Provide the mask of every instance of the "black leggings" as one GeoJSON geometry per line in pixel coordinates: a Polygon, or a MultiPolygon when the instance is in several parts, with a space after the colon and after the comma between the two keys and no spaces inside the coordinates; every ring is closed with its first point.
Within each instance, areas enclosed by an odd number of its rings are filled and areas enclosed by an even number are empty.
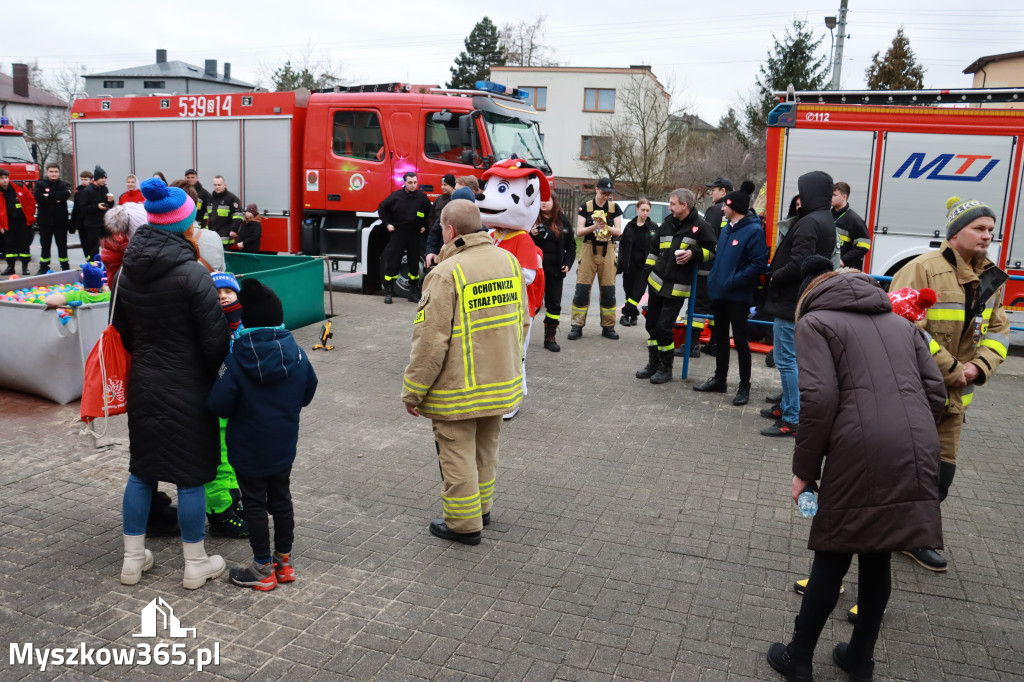
{"type": "Polygon", "coordinates": [[[274,548],[278,553],[287,554],[291,552],[294,539],[294,515],[290,489],[290,468],[283,472],[272,476],[262,477],[250,477],[235,473],[242,496],[243,513],[249,532],[249,540],[255,559],[270,558],[268,511],[274,520],[274,548]]]}
{"type": "Polygon", "coordinates": [[[627,316],[636,317],[640,315],[639,307],[639,302],[646,288],[647,276],[647,272],[642,265],[622,273],[622,283],[625,294],[626,302],[622,309],[622,314],[627,316]]]}
{"type": "Polygon", "coordinates": [[[751,378],[751,354],[748,338],[748,318],[749,304],[725,300],[711,300],[711,309],[715,323],[712,329],[712,337],[716,350],[716,378],[723,380],[727,379],[730,359],[729,344],[729,332],[730,324],[738,358],[740,382],[749,383],[751,378]]]}
{"type": "MultiPolygon", "coordinates": [[[[850,643],[850,655],[853,660],[862,660],[871,656],[891,591],[891,552],[881,552],[868,554],[859,554],[858,587],[857,603],[858,609],[858,619],[850,643]]],[[[827,620],[837,604],[840,588],[852,560],[852,554],[815,552],[812,568],[799,613],[797,629],[808,636],[807,644],[812,650],[827,620]]]]}

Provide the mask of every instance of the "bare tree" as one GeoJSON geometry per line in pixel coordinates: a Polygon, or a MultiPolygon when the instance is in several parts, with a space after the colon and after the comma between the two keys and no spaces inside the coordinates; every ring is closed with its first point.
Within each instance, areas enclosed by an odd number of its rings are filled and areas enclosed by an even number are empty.
{"type": "Polygon", "coordinates": [[[285,61],[273,63],[260,63],[258,69],[258,84],[268,83],[268,87],[274,91],[287,91],[303,88],[314,90],[344,85],[349,81],[343,75],[343,69],[341,61],[334,58],[328,50],[319,48],[310,42],[300,50],[287,55],[285,61]]]}
{"type": "Polygon", "coordinates": [[[559,65],[553,58],[554,49],[544,44],[545,30],[544,24],[546,17],[542,16],[531,22],[525,20],[517,24],[507,23],[502,27],[499,38],[505,61],[505,66],[543,67],[559,65]]]}
{"type": "Polygon", "coordinates": [[[669,91],[650,75],[645,73],[634,75],[625,87],[616,90],[615,113],[607,120],[593,125],[591,138],[595,140],[591,155],[581,154],[581,159],[593,176],[605,176],[625,183],[638,195],[662,194],[666,188],[666,163],[672,140],[673,117],[684,112],[672,110],[672,97],[669,91]]]}

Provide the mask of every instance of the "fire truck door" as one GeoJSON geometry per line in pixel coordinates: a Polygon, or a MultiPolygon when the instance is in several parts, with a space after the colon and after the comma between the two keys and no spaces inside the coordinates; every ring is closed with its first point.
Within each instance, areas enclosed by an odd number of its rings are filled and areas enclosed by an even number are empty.
{"type": "Polygon", "coordinates": [[[393,190],[391,150],[386,143],[379,111],[367,109],[338,109],[331,112],[332,139],[330,152],[326,160],[327,210],[375,212],[379,202],[393,190]]]}

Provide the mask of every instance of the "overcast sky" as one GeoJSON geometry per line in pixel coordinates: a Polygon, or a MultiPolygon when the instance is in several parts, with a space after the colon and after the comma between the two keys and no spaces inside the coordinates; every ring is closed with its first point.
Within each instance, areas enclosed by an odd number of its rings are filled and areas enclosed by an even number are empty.
{"type": "MultiPolygon", "coordinates": [[[[577,3],[524,0],[509,3],[459,2],[353,2],[346,0],[291,2],[260,0],[147,4],[117,0],[95,4],[60,0],[48,3],[45,12],[23,13],[3,31],[0,60],[7,74],[13,61],[36,61],[49,72],[68,64],[92,73],[154,63],[156,48],[167,48],[170,58],[201,66],[206,58],[231,62],[233,78],[267,84],[266,72],[290,57],[294,61],[309,45],[315,53],[331,57],[349,82],[370,83],[400,81],[443,84],[466,36],[485,14],[498,26],[546,16],[546,43],[554,49],[554,57],[561,65],[613,67],[650,63],[656,76],[675,91],[694,113],[713,123],[751,91],[758,68],[772,44],[773,33],[781,37],[796,18],[803,19],[824,38],[821,51],[827,56],[832,42],[823,17],[837,14],[839,2],[741,0],[733,3],[648,0],[635,5],[605,0],[577,3]]],[[[960,72],[980,56],[1024,50],[1024,0],[987,0],[975,8],[961,0],[849,0],[847,38],[842,67],[842,88],[865,88],[864,72],[874,52],[886,50],[901,23],[920,62],[925,67],[925,88],[970,88],[971,77],[960,72]]]]}

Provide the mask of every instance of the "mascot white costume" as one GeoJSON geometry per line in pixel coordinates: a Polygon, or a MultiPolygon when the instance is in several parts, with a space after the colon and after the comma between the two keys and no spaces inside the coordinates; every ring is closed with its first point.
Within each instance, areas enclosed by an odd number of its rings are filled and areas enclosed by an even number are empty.
{"type": "MultiPolygon", "coordinates": [[[[527,395],[525,357],[532,329],[532,319],[543,303],[544,279],[541,250],[535,245],[529,233],[539,214],[541,202],[550,198],[550,184],[542,171],[520,159],[513,158],[493,164],[482,176],[483,185],[476,204],[480,211],[483,225],[492,230],[492,239],[496,245],[512,253],[518,260],[527,284],[528,311],[531,323],[525,335],[523,349],[523,396],[527,395]]],[[[507,420],[515,416],[519,407],[515,411],[503,417],[507,420]]]]}

